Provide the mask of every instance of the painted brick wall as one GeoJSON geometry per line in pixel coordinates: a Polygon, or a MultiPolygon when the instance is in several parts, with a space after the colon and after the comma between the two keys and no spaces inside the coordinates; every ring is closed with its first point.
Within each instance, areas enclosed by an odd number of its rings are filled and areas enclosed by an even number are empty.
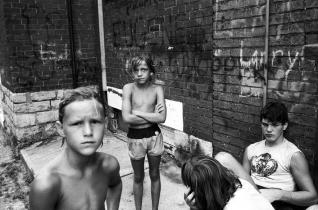
{"type": "Polygon", "coordinates": [[[107,62],[107,77],[108,85],[119,88],[131,80],[127,70],[128,62],[131,57],[143,53],[148,53],[152,55],[155,61],[158,78],[165,81],[165,94],[168,99],[180,101],[184,104],[184,131],[200,138],[213,142],[214,151],[226,150],[241,158],[245,147],[249,144],[262,139],[259,118],[259,112],[261,108],[264,94],[263,89],[265,84],[268,90],[266,101],[281,99],[287,105],[290,117],[290,124],[287,137],[303,150],[313,169],[316,159],[318,132],[317,121],[318,105],[318,90],[317,83],[318,77],[317,64],[318,56],[307,51],[309,44],[318,44],[318,3],[314,0],[297,1],[293,0],[272,0],[270,8],[268,85],[264,83],[265,16],[266,10],[266,0],[251,1],[235,0],[149,0],[127,1],[119,0],[117,1],[106,1],[104,7],[107,62]]]}
{"type": "MultiPolygon", "coordinates": [[[[68,88],[72,87],[73,78],[71,67],[71,61],[69,33],[68,17],[66,0],[6,0],[1,3],[3,13],[3,17],[0,21],[4,25],[3,30],[2,42],[7,44],[7,48],[0,48],[1,55],[4,55],[0,63],[2,71],[2,80],[4,85],[13,92],[30,92],[68,88]]],[[[72,4],[74,24],[74,38],[76,54],[76,65],[78,69],[78,85],[81,86],[93,84],[97,84],[99,79],[98,56],[98,37],[96,32],[98,27],[95,1],[74,0],[72,4]]]]}

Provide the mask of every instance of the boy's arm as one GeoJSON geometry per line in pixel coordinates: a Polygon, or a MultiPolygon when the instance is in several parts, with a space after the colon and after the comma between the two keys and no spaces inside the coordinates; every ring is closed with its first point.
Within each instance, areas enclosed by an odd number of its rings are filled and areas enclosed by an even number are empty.
{"type": "Polygon", "coordinates": [[[161,123],[165,122],[166,118],[166,106],[164,96],[164,92],[162,86],[157,86],[156,89],[157,99],[157,103],[155,107],[155,112],[150,113],[146,112],[139,111],[137,110],[133,110],[132,113],[139,117],[143,118],[144,119],[149,122],[156,123],[161,123]]]}
{"type": "Polygon", "coordinates": [[[250,169],[251,165],[250,167],[250,162],[248,158],[247,152],[248,148],[246,148],[243,156],[243,160],[242,164],[244,169],[250,176],[251,172],[250,174],[251,167],[250,169]]]}
{"type": "Polygon", "coordinates": [[[296,152],[291,159],[291,171],[294,179],[298,187],[298,191],[293,192],[273,189],[260,190],[265,197],[269,198],[270,201],[279,200],[301,206],[308,206],[317,203],[318,200],[316,191],[312,180],[309,171],[307,161],[302,152],[296,152]]]}
{"type": "Polygon", "coordinates": [[[122,105],[122,115],[124,122],[128,123],[129,124],[145,124],[149,122],[146,120],[140,117],[139,117],[132,113],[131,98],[131,89],[130,84],[126,84],[123,88],[122,105]]]}
{"type": "Polygon", "coordinates": [[[58,200],[59,189],[60,183],[59,179],[57,177],[50,175],[52,176],[47,176],[39,178],[36,178],[31,185],[30,193],[29,198],[30,210],[54,210],[56,206],[56,204],[58,200]]]}
{"type": "Polygon", "coordinates": [[[109,183],[106,200],[108,210],[118,210],[121,196],[122,188],[122,183],[121,178],[119,173],[120,167],[118,162],[117,159],[113,158],[112,159],[110,164],[108,165],[111,165],[107,167],[110,172],[109,175],[110,173],[109,183]]]}

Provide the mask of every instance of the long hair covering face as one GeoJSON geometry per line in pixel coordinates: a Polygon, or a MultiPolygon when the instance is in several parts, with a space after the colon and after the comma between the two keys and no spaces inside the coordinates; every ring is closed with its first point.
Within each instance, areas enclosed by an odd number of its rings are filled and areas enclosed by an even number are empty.
{"type": "Polygon", "coordinates": [[[196,205],[199,210],[222,210],[237,189],[242,186],[238,178],[230,171],[226,168],[221,165],[218,161],[211,157],[201,155],[190,158],[182,167],[182,174],[181,174],[183,183],[193,191],[195,197],[196,205]]]}

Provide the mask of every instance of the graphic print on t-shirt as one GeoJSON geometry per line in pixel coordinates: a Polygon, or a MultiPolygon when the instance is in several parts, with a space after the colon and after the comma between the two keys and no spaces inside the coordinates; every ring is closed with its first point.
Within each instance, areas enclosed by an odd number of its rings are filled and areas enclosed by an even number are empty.
{"type": "Polygon", "coordinates": [[[267,153],[265,153],[258,156],[253,156],[251,159],[251,170],[256,173],[260,175],[260,176],[267,177],[274,173],[277,169],[278,165],[276,160],[272,159],[271,158],[271,154],[267,153]]]}

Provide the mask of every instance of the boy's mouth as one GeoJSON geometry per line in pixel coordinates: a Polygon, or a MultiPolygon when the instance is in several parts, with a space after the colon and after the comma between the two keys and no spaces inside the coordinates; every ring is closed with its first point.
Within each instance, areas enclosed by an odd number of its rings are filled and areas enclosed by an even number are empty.
{"type": "Polygon", "coordinates": [[[86,141],[84,142],[80,143],[82,144],[94,144],[96,142],[94,141],[86,141]]]}
{"type": "Polygon", "coordinates": [[[265,137],[269,138],[273,137],[273,134],[265,134],[265,137]]]}

